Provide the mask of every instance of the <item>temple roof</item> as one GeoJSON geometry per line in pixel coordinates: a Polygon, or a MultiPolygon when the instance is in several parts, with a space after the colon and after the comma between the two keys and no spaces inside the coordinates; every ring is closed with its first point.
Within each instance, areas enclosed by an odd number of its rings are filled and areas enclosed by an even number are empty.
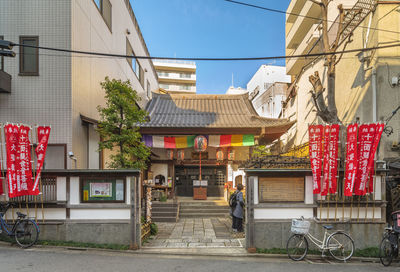
{"type": "Polygon", "coordinates": [[[248,98],[248,94],[238,95],[211,95],[189,94],[159,94],[153,93],[153,97],[146,106],[146,110],[149,112],[150,122],[141,125],[142,128],[238,128],[260,128],[285,127],[285,131],[294,124],[286,119],[275,119],[260,117],[255,110],[248,98]]]}

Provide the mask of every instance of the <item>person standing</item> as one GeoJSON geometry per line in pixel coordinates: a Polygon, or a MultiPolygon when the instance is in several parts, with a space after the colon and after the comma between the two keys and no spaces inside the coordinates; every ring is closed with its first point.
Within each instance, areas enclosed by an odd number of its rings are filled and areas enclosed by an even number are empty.
{"type": "Polygon", "coordinates": [[[243,191],[242,193],[243,188],[243,184],[239,184],[238,183],[236,193],[235,191],[236,197],[236,205],[233,209],[232,216],[232,228],[234,232],[243,232],[243,224],[244,206],[243,191]]]}

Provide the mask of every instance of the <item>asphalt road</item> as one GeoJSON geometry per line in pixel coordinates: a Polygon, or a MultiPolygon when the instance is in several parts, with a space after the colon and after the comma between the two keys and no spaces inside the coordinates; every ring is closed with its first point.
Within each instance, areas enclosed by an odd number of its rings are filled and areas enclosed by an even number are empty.
{"type": "Polygon", "coordinates": [[[161,272],[172,271],[176,272],[185,271],[205,271],[209,272],[216,271],[247,271],[252,272],[261,271],[266,272],[273,271],[286,272],[290,271],[303,272],[311,272],[316,271],[331,272],[352,271],[350,272],[381,271],[393,271],[392,269],[398,270],[400,265],[396,263],[393,267],[386,268],[377,263],[367,263],[353,262],[345,264],[315,260],[299,262],[293,262],[286,259],[242,257],[216,257],[182,256],[175,256],[148,254],[139,254],[99,251],[85,251],[71,250],[60,248],[34,248],[25,250],[14,247],[0,246],[0,272],[7,272],[16,271],[20,272],[29,271],[57,272],[68,271],[78,272],[83,271],[105,271],[110,272],[125,271],[163,271],[161,272]]]}

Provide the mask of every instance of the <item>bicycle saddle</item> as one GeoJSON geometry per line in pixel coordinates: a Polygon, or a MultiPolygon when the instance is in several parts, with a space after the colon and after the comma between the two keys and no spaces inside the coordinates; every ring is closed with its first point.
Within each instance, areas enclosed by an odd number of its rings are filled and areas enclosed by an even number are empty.
{"type": "Polygon", "coordinates": [[[324,225],[323,227],[328,230],[334,229],[333,228],[333,226],[331,225],[324,225]]]}
{"type": "Polygon", "coordinates": [[[27,216],[25,214],[18,212],[16,213],[19,218],[24,218],[27,216]]]}

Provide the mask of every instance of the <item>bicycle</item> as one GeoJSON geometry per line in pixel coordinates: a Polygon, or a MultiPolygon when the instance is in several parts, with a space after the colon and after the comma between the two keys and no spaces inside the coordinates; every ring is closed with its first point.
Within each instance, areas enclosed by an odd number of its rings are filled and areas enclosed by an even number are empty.
{"type": "Polygon", "coordinates": [[[7,235],[15,238],[17,244],[23,248],[28,248],[36,243],[39,235],[39,228],[35,221],[29,218],[28,219],[24,213],[17,212],[17,218],[13,225],[8,225],[5,220],[4,217],[7,211],[11,206],[15,207],[15,204],[11,203],[3,204],[0,203],[0,234],[4,230],[7,235]]]}
{"type": "Polygon", "coordinates": [[[392,263],[393,259],[398,257],[398,244],[400,229],[400,211],[394,211],[392,215],[393,226],[385,228],[385,233],[380,245],[379,250],[379,255],[381,263],[385,266],[389,266],[392,263]]]}
{"type": "Polygon", "coordinates": [[[328,230],[334,229],[332,225],[324,225],[325,232],[322,241],[318,239],[309,233],[310,226],[310,222],[302,219],[293,219],[292,222],[291,230],[294,234],[288,239],[286,248],[289,258],[295,261],[303,260],[307,255],[309,248],[308,239],[322,252],[322,257],[325,257],[324,252],[328,250],[330,254],[334,259],[345,262],[351,258],[354,252],[354,242],[350,235],[343,231],[339,230],[329,234],[328,230]]]}

